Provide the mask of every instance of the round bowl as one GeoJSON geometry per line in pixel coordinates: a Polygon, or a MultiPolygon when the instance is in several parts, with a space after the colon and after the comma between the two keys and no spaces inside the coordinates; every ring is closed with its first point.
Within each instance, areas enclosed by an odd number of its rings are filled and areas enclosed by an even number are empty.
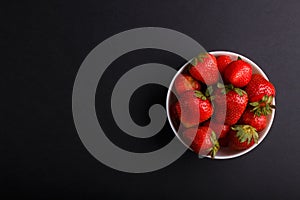
{"type": "MultiPolygon", "coordinates": [[[[275,114],[275,110],[272,110],[272,114],[268,115],[267,118],[267,124],[266,128],[262,131],[259,132],[259,138],[258,143],[245,150],[239,151],[232,150],[227,147],[221,147],[221,148],[218,152],[214,158],[215,159],[229,159],[238,157],[245,154],[249,152],[255,148],[262,142],[269,132],[273,122],[275,114]]],[[[249,63],[252,67],[253,74],[261,74],[265,79],[270,80],[268,78],[261,68],[251,60],[248,58],[240,54],[227,51],[214,51],[208,52],[216,57],[221,55],[225,55],[230,56],[232,60],[236,60],[239,57],[243,60],[249,63]]],[[[170,103],[172,90],[174,82],[177,77],[185,68],[189,63],[188,61],[187,63],[180,68],[173,78],[170,84],[167,95],[166,104],[167,114],[168,120],[173,131],[176,136],[186,147],[190,149],[190,147],[185,144],[186,143],[182,141],[182,139],[179,135],[174,126],[170,116],[170,103]]],[[[273,98],[273,100],[272,104],[275,105],[275,98],[273,98]]],[[[204,157],[211,158],[210,156],[206,156],[204,157]]]]}

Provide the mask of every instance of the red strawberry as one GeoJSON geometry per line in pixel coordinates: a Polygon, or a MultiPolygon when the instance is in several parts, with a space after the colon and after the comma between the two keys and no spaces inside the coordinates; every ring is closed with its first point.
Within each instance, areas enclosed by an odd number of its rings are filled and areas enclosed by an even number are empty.
{"type": "Polygon", "coordinates": [[[243,114],[240,120],[240,124],[245,124],[250,125],[256,129],[257,131],[261,131],[266,127],[267,123],[267,117],[264,115],[257,116],[252,110],[248,108],[243,114]]]}
{"type": "Polygon", "coordinates": [[[271,113],[271,108],[276,108],[272,105],[271,105],[273,98],[273,96],[274,98],[276,93],[274,85],[263,77],[262,75],[258,74],[253,74],[251,80],[245,89],[249,96],[249,99],[250,105],[254,106],[254,109],[253,109],[258,116],[262,114],[263,115],[267,115],[271,113]]]}
{"type": "Polygon", "coordinates": [[[222,107],[222,108],[226,106],[226,90],[224,85],[219,83],[218,82],[218,87],[213,89],[212,95],[211,96],[214,103],[217,107],[222,107]]]}
{"type": "Polygon", "coordinates": [[[189,90],[199,90],[201,89],[201,85],[195,80],[190,76],[185,74],[179,74],[179,75],[176,79],[174,83],[174,86],[177,93],[178,94],[180,95],[189,90]]]}
{"type": "Polygon", "coordinates": [[[224,95],[226,94],[221,94],[219,93],[215,98],[215,114],[214,116],[217,122],[223,123],[225,117],[225,124],[230,125],[236,124],[238,120],[239,120],[246,108],[248,102],[248,98],[247,93],[243,90],[239,88],[235,88],[231,85],[227,85],[223,90],[225,90],[222,92],[227,93],[225,97],[219,95],[224,95]]]}
{"type": "Polygon", "coordinates": [[[229,144],[229,136],[227,133],[227,136],[223,138],[219,138],[218,141],[221,147],[227,147],[229,144]]]}
{"type": "Polygon", "coordinates": [[[213,113],[213,108],[210,101],[199,91],[195,90],[196,91],[188,91],[183,94],[179,99],[180,100],[176,103],[180,105],[175,107],[179,110],[177,110],[177,114],[180,115],[180,120],[184,126],[188,128],[197,125],[202,122],[205,121],[210,118],[213,113]]]}
{"type": "Polygon", "coordinates": [[[218,80],[219,72],[216,59],[213,55],[206,53],[202,53],[204,54],[200,54],[198,57],[194,58],[191,64],[192,65],[190,69],[189,70],[190,74],[196,79],[206,84],[206,85],[210,85],[215,84],[218,80]]]}
{"type": "Polygon", "coordinates": [[[265,95],[274,97],[276,93],[275,89],[272,83],[265,79],[262,75],[258,74],[253,74],[251,78],[251,80],[245,89],[249,96],[249,101],[252,102],[256,102],[262,100],[262,99],[265,95]]]}
{"type": "Polygon", "coordinates": [[[258,134],[255,129],[255,128],[249,125],[235,125],[229,133],[229,146],[231,149],[238,150],[244,150],[250,147],[256,143],[258,142],[258,134]]]}
{"type": "Polygon", "coordinates": [[[243,87],[247,85],[251,79],[252,72],[252,68],[251,65],[246,62],[242,60],[238,59],[238,60],[231,62],[226,68],[224,72],[224,77],[225,81],[231,83],[233,86],[238,87],[243,87]]]}
{"type": "Polygon", "coordinates": [[[205,155],[211,155],[212,159],[215,156],[220,147],[218,141],[214,132],[210,128],[206,126],[203,126],[198,128],[190,128],[184,131],[183,134],[183,139],[189,144],[191,149],[198,154],[205,155]]]}
{"type": "Polygon", "coordinates": [[[231,56],[222,55],[220,56],[218,56],[217,59],[217,65],[220,73],[223,74],[223,73],[225,69],[228,65],[228,64],[232,62],[231,58],[229,57],[231,56]]]}
{"type": "Polygon", "coordinates": [[[226,137],[227,134],[230,130],[230,126],[224,124],[220,124],[216,122],[210,121],[208,121],[204,123],[204,126],[209,126],[216,134],[219,139],[222,138],[226,137]]]}
{"type": "Polygon", "coordinates": [[[170,116],[173,124],[176,130],[178,130],[180,122],[180,114],[181,116],[180,106],[177,100],[176,102],[170,105],[170,116]]]}

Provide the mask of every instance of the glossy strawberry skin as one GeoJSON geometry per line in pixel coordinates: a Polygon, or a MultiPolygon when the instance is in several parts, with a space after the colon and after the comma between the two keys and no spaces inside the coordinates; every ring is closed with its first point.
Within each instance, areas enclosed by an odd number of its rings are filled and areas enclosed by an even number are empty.
{"type": "Polygon", "coordinates": [[[222,138],[226,137],[227,134],[230,130],[230,126],[225,124],[220,124],[216,122],[210,121],[208,121],[203,124],[205,126],[209,126],[216,134],[219,139],[222,138]]]}
{"type": "Polygon", "coordinates": [[[186,74],[180,74],[176,79],[174,83],[174,86],[176,91],[178,95],[182,95],[185,92],[191,90],[199,90],[201,89],[201,85],[194,79],[190,76],[186,74]]]}
{"type": "Polygon", "coordinates": [[[240,142],[240,141],[236,135],[236,131],[231,130],[228,135],[229,139],[228,145],[231,149],[236,150],[244,150],[249,148],[250,147],[255,144],[255,142],[253,138],[252,138],[250,142],[248,144],[248,141],[242,142],[240,142]]]}
{"type": "Polygon", "coordinates": [[[222,55],[220,56],[219,56],[215,59],[217,59],[217,65],[220,73],[223,75],[224,72],[226,67],[229,66],[227,65],[233,61],[231,60],[230,56],[222,55]]]}
{"type": "Polygon", "coordinates": [[[205,85],[210,85],[215,84],[218,80],[219,75],[219,71],[217,65],[217,61],[215,57],[213,55],[209,54],[201,54],[200,57],[201,57],[196,63],[192,64],[190,70],[189,68],[189,73],[197,80],[201,81],[201,82],[207,84],[205,85]]]}
{"type": "Polygon", "coordinates": [[[248,109],[246,109],[241,118],[239,123],[241,124],[245,124],[250,125],[256,129],[258,131],[262,131],[267,125],[267,117],[264,115],[257,116],[254,112],[253,113],[249,107],[248,109]]]}
{"type": "MultiPolygon", "coordinates": [[[[215,117],[216,121],[223,123],[222,122],[225,115],[225,124],[230,126],[236,124],[242,115],[246,108],[248,101],[248,97],[246,93],[242,95],[238,94],[235,90],[231,90],[227,92],[226,97],[226,102],[220,102],[216,101],[215,117]]],[[[223,99],[225,98],[220,98],[223,99]]]]}
{"type": "Polygon", "coordinates": [[[225,68],[224,75],[225,82],[231,83],[234,86],[240,88],[245,86],[250,82],[252,73],[252,68],[250,64],[242,60],[237,60],[232,62],[225,68]]]}
{"type": "Polygon", "coordinates": [[[176,103],[179,105],[176,105],[177,110],[177,114],[180,115],[180,120],[184,126],[188,128],[199,124],[200,123],[205,121],[210,118],[213,113],[214,110],[211,103],[208,99],[203,100],[205,99],[200,98],[195,95],[195,91],[187,91],[180,97],[178,102],[176,103]]]}
{"type": "Polygon", "coordinates": [[[213,146],[211,139],[212,130],[209,127],[205,126],[201,126],[203,127],[195,128],[190,128],[184,131],[183,134],[183,138],[189,145],[190,143],[190,148],[195,152],[199,154],[205,154],[209,153],[209,149],[213,146]]]}
{"type": "Polygon", "coordinates": [[[244,94],[241,96],[237,93],[234,91],[230,91],[226,94],[227,108],[226,113],[226,117],[225,124],[232,125],[236,123],[239,119],[243,113],[247,105],[248,101],[248,99],[247,94],[244,94]]]}
{"type": "Polygon", "coordinates": [[[263,77],[262,75],[258,74],[253,74],[249,83],[246,87],[245,90],[247,93],[249,97],[249,102],[257,102],[261,100],[265,95],[268,96],[272,96],[274,97],[276,93],[274,85],[263,77]]]}

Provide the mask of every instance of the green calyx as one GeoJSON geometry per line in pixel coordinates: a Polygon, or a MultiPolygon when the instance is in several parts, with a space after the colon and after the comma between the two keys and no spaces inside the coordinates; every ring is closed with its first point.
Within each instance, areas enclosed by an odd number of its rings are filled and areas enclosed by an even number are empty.
{"type": "Polygon", "coordinates": [[[226,95],[229,91],[235,91],[239,96],[243,96],[243,95],[247,94],[245,91],[239,88],[235,88],[232,84],[224,85],[220,83],[218,83],[217,86],[219,88],[225,88],[225,91],[224,91],[226,95]]]}
{"type": "Polygon", "coordinates": [[[213,87],[212,86],[208,86],[205,92],[205,96],[211,101],[212,101],[216,98],[215,97],[213,94],[213,87]]]}
{"type": "Polygon", "coordinates": [[[239,96],[243,96],[243,95],[247,94],[245,91],[239,88],[234,88],[233,90],[237,93],[238,93],[239,96]]]}
{"type": "Polygon", "coordinates": [[[199,55],[192,59],[191,63],[194,67],[195,66],[200,62],[203,62],[204,60],[208,55],[207,53],[200,53],[199,55]]]}
{"type": "Polygon", "coordinates": [[[199,98],[203,100],[207,100],[207,98],[201,91],[195,90],[194,93],[195,97],[199,98]]]}
{"type": "Polygon", "coordinates": [[[209,151],[209,156],[210,154],[211,158],[214,158],[220,148],[220,146],[218,140],[214,131],[212,131],[212,135],[211,133],[210,139],[213,145],[208,151],[209,151]]]}
{"type": "Polygon", "coordinates": [[[247,144],[250,144],[251,140],[253,139],[256,144],[258,142],[259,137],[257,132],[255,128],[249,125],[236,125],[231,127],[232,130],[236,131],[236,135],[241,143],[247,141],[247,144]]]}
{"type": "Polygon", "coordinates": [[[226,94],[227,93],[225,87],[225,85],[221,83],[218,82],[217,84],[217,88],[222,89],[221,92],[222,94],[226,94]]]}
{"type": "Polygon", "coordinates": [[[205,92],[205,96],[211,96],[213,92],[213,87],[212,86],[208,86],[205,92]]]}
{"type": "Polygon", "coordinates": [[[198,62],[197,58],[193,58],[190,63],[191,63],[192,66],[196,66],[198,63],[198,62]]]}
{"type": "Polygon", "coordinates": [[[218,89],[219,87],[220,89],[225,87],[225,85],[219,82],[217,84],[218,89]]]}
{"type": "Polygon", "coordinates": [[[252,102],[248,104],[252,106],[255,108],[251,109],[251,112],[255,112],[253,113],[257,116],[265,115],[266,116],[272,113],[272,109],[275,109],[275,106],[271,104],[273,100],[273,98],[274,97],[265,95],[261,100],[257,102],[252,102]]]}
{"type": "Polygon", "coordinates": [[[207,53],[201,53],[197,56],[198,60],[198,61],[203,62],[204,60],[208,55],[207,53]]]}

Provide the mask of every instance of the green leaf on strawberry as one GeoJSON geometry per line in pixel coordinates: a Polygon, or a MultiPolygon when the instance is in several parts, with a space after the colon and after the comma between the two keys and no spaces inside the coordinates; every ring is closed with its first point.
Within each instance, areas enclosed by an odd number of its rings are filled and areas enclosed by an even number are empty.
{"type": "Polygon", "coordinates": [[[243,90],[239,88],[234,87],[232,84],[227,85],[225,87],[226,93],[227,93],[232,90],[236,92],[239,96],[242,96],[246,94],[247,93],[243,90]]]}
{"type": "Polygon", "coordinates": [[[212,131],[210,138],[211,141],[213,145],[212,146],[209,150],[209,155],[210,153],[211,158],[214,158],[216,154],[220,148],[220,146],[218,140],[214,131],[212,131]]]}
{"type": "Polygon", "coordinates": [[[209,97],[210,96],[212,95],[213,91],[213,87],[212,86],[208,86],[205,92],[205,96],[209,97]]]}
{"type": "Polygon", "coordinates": [[[242,144],[242,142],[247,142],[247,144],[250,144],[251,140],[253,139],[256,144],[258,141],[258,137],[259,137],[257,132],[256,129],[249,125],[236,125],[230,128],[235,131],[236,131],[236,136],[242,144]]]}
{"type": "Polygon", "coordinates": [[[195,66],[199,63],[198,62],[197,58],[193,58],[190,63],[194,66],[195,66]]]}
{"type": "Polygon", "coordinates": [[[199,98],[203,100],[207,100],[206,96],[200,91],[196,90],[195,89],[194,94],[197,98],[199,98]]]}
{"type": "Polygon", "coordinates": [[[254,107],[251,111],[255,113],[255,115],[259,116],[264,115],[268,115],[272,113],[272,108],[275,109],[275,106],[271,104],[273,100],[273,98],[274,97],[265,95],[261,100],[257,102],[253,102],[249,103],[250,105],[254,107]]]}
{"type": "Polygon", "coordinates": [[[207,53],[200,53],[197,57],[198,61],[203,62],[204,60],[208,55],[207,53]]]}

